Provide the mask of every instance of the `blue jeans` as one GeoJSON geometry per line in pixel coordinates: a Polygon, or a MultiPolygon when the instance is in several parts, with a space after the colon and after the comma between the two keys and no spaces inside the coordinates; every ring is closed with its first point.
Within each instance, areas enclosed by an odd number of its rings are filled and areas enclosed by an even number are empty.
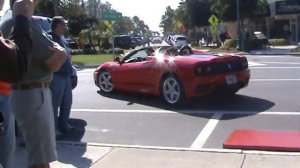
{"type": "Polygon", "coordinates": [[[15,145],[15,119],[13,114],[10,109],[10,107],[9,96],[6,96],[0,95],[0,112],[2,112],[4,117],[4,132],[1,136],[0,134],[0,166],[1,164],[3,168],[12,168],[13,166],[14,159],[15,145]]]}
{"type": "Polygon", "coordinates": [[[60,127],[61,128],[67,128],[68,126],[68,122],[70,114],[72,103],[72,94],[71,77],[58,74],[54,74],[51,83],[50,87],[52,94],[52,100],[54,113],[55,125],[60,127]]]}

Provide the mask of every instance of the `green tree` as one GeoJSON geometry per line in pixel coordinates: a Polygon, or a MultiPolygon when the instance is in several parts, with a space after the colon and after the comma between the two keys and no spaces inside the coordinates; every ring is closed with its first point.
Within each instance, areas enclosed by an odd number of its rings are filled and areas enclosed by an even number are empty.
{"type": "Polygon", "coordinates": [[[171,33],[172,31],[173,20],[175,19],[175,11],[169,6],[167,6],[166,9],[165,14],[162,16],[160,24],[160,27],[164,28],[163,29],[164,34],[171,33]]]}
{"type": "MultiPolygon", "coordinates": [[[[268,4],[266,0],[240,0],[240,16],[242,20],[246,18],[251,18],[260,16],[264,16],[268,13],[270,13],[268,11],[264,12],[266,10],[268,10],[268,4]],[[263,13],[265,15],[260,15],[263,13]]],[[[218,14],[219,18],[224,21],[236,21],[237,19],[237,5],[236,0],[210,0],[212,11],[218,14]]]]}
{"type": "Polygon", "coordinates": [[[145,36],[143,35],[150,31],[148,25],[145,24],[144,21],[140,20],[138,16],[134,16],[132,19],[134,29],[133,30],[133,34],[136,35],[140,35],[145,36]]]}
{"type": "Polygon", "coordinates": [[[132,21],[130,17],[129,17],[126,16],[122,18],[122,20],[116,22],[114,26],[114,30],[116,34],[130,34],[132,30],[133,31],[134,30],[134,26],[132,21]]]}
{"type": "Polygon", "coordinates": [[[87,20],[88,18],[85,13],[85,10],[81,8],[79,0],[64,0],[66,1],[62,1],[59,8],[59,12],[67,21],[68,19],[68,32],[75,37],[79,35],[80,32],[88,27],[88,23],[87,20]]]}
{"type": "Polygon", "coordinates": [[[185,12],[187,16],[188,20],[188,23],[189,27],[195,27],[195,26],[199,27],[203,26],[207,26],[209,25],[208,20],[212,13],[211,13],[209,0],[187,0],[185,1],[186,5],[185,8],[185,12]]]}
{"type": "Polygon", "coordinates": [[[36,15],[40,15],[52,18],[52,17],[56,15],[56,14],[54,10],[54,5],[53,1],[45,0],[40,0],[37,5],[37,8],[35,8],[35,12],[33,13],[36,15]]]}

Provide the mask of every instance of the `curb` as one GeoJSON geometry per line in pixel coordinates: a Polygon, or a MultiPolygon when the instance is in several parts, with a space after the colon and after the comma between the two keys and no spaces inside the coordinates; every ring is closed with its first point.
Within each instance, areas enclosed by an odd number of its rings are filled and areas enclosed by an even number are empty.
{"type": "Polygon", "coordinates": [[[193,149],[189,148],[173,147],[150,146],[130,145],[107,144],[101,143],[78,142],[67,141],[58,141],[57,143],[61,145],[72,146],[85,146],[102,147],[121,148],[135,149],[148,150],[157,150],[176,151],[180,151],[199,152],[218,153],[227,153],[246,154],[251,154],[270,155],[276,155],[280,156],[284,155],[289,156],[300,156],[300,152],[294,152],[274,151],[270,151],[252,150],[232,149],[227,148],[229,149],[222,148],[224,149],[210,148],[205,148],[193,149]]]}

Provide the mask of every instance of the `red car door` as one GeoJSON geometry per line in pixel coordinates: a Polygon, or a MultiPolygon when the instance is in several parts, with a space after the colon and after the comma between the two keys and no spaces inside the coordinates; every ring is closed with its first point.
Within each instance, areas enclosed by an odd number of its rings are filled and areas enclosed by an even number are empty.
{"type": "Polygon", "coordinates": [[[120,86],[122,90],[127,90],[141,92],[149,92],[153,83],[152,77],[155,75],[153,70],[154,66],[153,67],[154,64],[153,59],[148,59],[148,54],[145,50],[141,50],[126,59],[120,66],[118,70],[118,81],[120,82],[120,86]]]}

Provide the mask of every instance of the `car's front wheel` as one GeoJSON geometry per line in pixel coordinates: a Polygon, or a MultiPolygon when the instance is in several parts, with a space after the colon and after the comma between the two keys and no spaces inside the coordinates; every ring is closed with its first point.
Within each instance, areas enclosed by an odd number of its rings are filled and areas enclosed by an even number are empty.
{"type": "Polygon", "coordinates": [[[173,75],[169,75],[163,79],[161,85],[161,93],[163,98],[168,104],[175,105],[181,104],[184,98],[184,90],[179,79],[175,76],[173,75]]]}
{"type": "Polygon", "coordinates": [[[112,79],[110,73],[106,71],[102,71],[101,73],[100,71],[99,80],[99,86],[101,90],[102,91],[106,93],[111,93],[113,91],[114,87],[112,81],[112,79]]]}

